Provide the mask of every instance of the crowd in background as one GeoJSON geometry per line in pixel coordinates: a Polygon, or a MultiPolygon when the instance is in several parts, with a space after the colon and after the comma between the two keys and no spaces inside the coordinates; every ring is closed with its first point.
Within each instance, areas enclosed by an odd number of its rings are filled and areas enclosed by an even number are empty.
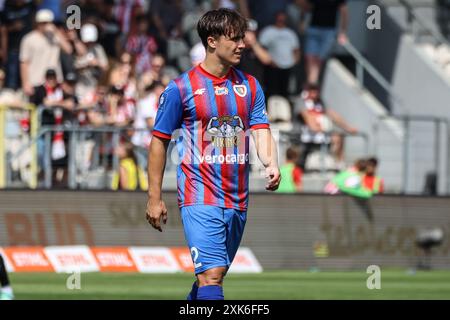
{"type": "MultiPolygon", "coordinates": [[[[121,139],[120,147],[109,151],[118,154],[121,159],[120,171],[115,180],[117,188],[134,189],[142,179],[129,179],[140,170],[129,163],[130,159],[145,165],[145,157],[136,148],[146,149],[150,142],[159,96],[169,81],[202,61],[205,55],[205,50],[196,32],[196,23],[203,13],[213,8],[226,7],[240,11],[249,21],[245,42],[247,48],[238,68],[255,76],[263,86],[269,104],[272,96],[282,98],[289,106],[286,116],[278,119],[273,108],[269,108],[269,116],[276,126],[282,120],[300,127],[301,152],[295,165],[304,171],[314,167],[314,152],[325,144],[332,157],[331,169],[338,171],[345,167],[343,151],[343,135],[333,133],[337,127],[348,134],[357,134],[358,130],[346,122],[343,117],[325,106],[320,96],[320,79],[324,64],[337,40],[341,44],[346,42],[347,9],[345,0],[324,1],[320,0],[215,0],[211,1],[191,0],[5,0],[0,2],[0,104],[19,106],[31,101],[39,110],[39,125],[72,125],[94,127],[135,128],[126,132],[126,139],[121,139]],[[81,29],[69,29],[66,10],[72,4],[80,7],[81,29]]],[[[43,167],[45,153],[51,152],[53,165],[62,167],[62,176],[67,165],[67,133],[55,131],[52,135],[52,150],[46,150],[43,138],[38,141],[39,166],[43,167]]],[[[80,148],[94,149],[96,143],[88,138],[80,148]]],[[[29,119],[20,119],[21,130],[29,130],[29,119]]],[[[88,158],[84,165],[89,166],[88,158]]]]}

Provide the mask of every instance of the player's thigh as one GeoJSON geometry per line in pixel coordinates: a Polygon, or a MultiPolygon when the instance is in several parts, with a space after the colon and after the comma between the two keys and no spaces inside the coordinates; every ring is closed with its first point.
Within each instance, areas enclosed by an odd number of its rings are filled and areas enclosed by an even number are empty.
{"type": "Polygon", "coordinates": [[[223,217],[223,209],[217,207],[205,205],[194,205],[181,208],[181,215],[186,241],[190,250],[194,265],[196,274],[201,273],[210,268],[227,266],[226,233],[226,226],[223,217]]]}
{"type": "Polygon", "coordinates": [[[225,209],[225,218],[227,225],[227,237],[226,242],[229,264],[231,264],[235,256],[240,244],[244,231],[247,219],[247,212],[233,209],[225,209]]]}

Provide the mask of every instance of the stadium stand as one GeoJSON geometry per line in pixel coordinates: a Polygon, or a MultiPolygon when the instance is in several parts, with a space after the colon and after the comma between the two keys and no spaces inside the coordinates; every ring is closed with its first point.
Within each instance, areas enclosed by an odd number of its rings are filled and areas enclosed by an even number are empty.
{"type": "MultiPolygon", "coordinates": [[[[77,93],[82,79],[87,78],[99,84],[76,98],[76,105],[58,123],[38,106],[33,107],[17,81],[11,77],[12,65],[18,68],[19,54],[4,55],[5,50],[20,49],[20,42],[33,27],[34,16],[39,5],[27,0],[23,6],[8,3],[2,10],[2,27],[8,36],[9,48],[3,48],[0,121],[7,123],[1,133],[4,138],[0,143],[0,187],[80,188],[111,189],[120,164],[116,146],[132,139],[139,102],[144,99],[152,83],[160,81],[163,85],[192,66],[190,49],[199,43],[195,30],[196,21],[202,12],[226,2],[186,1],[165,3],[161,1],[149,2],[139,0],[124,4],[113,1],[100,1],[100,6],[96,8],[91,0],[80,3],[83,15],[81,21],[91,33],[68,30],[59,14],[64,10],[54,12],[56,29],[71,43],[73,52],[61,54],[61,65],[64,76],[77,72],[77,93]],[[86,69],[75,71],[78,63],[87,59],[86,50],[94,47],[86,41],[89,37],[96,47],[103,47],[108,59],[106,70],[95,57],[86,69]],[[51,151],[55,152],[55,135],[62,129],[65,133],[58,143],[67,154],[61,159],[52,159],[51,151]],[[8,31],[15,19],[24,22],[20,34],[8,31]],[[157,13],[170,8],[171,14],[160,18],[157,13]],[[27,14],[17,18],[13,13],[26,8],[27,14]],[[49,120],[42,124],[42,114],[49,120]],[[28,106],[18,109],[17,104],[28,106]]],[[[358,129],[358,134],[344,134],[344,167],[358,158],[374,155],[380,159],[380,175],[386,178],[386,192],[423,192],[428,177],[435,174],[438,194],[448,193],[448,123],[449,119],[445,104],[449,99],[449,81],[445,74],[450,65],[448,44],[441,32],[446,30],[437,16],[439,5],[431,1],[412,2],[404,1],[377,1],[384,15],[382,29],[375,32],[359,28],[366,17],[367,0],[349,0],[348,44],[335,46],[321,78],[323,101],[358,129]],[[389,44],[385,51],[377,47],[380,42],[389,44]],[[425,87],[428,94],[421,94],[425,87]]],[[[279,144],[280,164],[284,161],[284,151],[291,145],[301,146],[299,129],[302,123],[295,113],[294,107],[304,84],[301,80],[304,66],[301,58],[289,82],[289,95],[267,97],[267,107],[279,144]]],[[[304,191],[321,192],[337,167],[331,158],[334,150],[325,148],[320,152],[312,154],[304,178],[304,191]]],[[[289,26],[302,38],[302,29],[298,27],[302,15],[301,6],[291,5],[285,7],[289,26]]],[[[260,166],[254,164],[250,180],[254,190],[262,190],[264,184],[260,166]]],[[[140,172],[145,172],[145,144],[135,147],[136,161],[140,172]]],[[[172,147],[173,160],[167,166],[168,175],[174,175],[176,152],[172,147]]],[[[245,8],[238,6],[250,19],[255,9],[251,3],[245,8]]],[[[252,20],[256,31],[267,22],[252,20]]],[[[140,129],[151,138],[151,125],[146,129],[140,129]]]]}

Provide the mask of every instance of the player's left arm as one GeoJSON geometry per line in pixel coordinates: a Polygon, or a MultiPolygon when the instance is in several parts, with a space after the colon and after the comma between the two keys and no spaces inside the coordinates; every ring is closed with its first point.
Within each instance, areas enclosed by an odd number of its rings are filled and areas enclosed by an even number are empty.
{"type": "Polygon", "coordinates": [[[281,176],[278,163],[278,156],[277,147],[274,139],[269,128],[259,128],[261,129],[252,130],[252,135],[254,139],[258,157],[266,169],[266,177],[267,179],[266,190],[275,191],[278,187],[281,180],[281,176]]]}
{"type": "Polygon", "coordinates": [[[250,116],[250,126],[254,140],[258,157],[266,169],[266,176],[267,180],[266,189],[272,191],[277,189],[281,180],[281,176],[278,163],[278,153],[276,144],[271,132],[266,110],[264,93],[257,80],[253,78],[249,80],[254,82],[255,96],[250,116]]]}

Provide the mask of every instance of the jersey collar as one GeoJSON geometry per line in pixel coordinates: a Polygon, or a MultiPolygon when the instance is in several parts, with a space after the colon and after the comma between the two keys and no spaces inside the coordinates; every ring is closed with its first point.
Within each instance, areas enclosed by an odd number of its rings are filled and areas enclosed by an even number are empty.
{"type": "Polygon", "coordinates": [[[226,75],[222,77],[218,77],[212,74],[207,71],[199,64],[197,67],[197,70],[203,75],[207,77],[215,82],[223,82],[227,80],[231,77],[233,68],[231,67],[226,75]]]}

